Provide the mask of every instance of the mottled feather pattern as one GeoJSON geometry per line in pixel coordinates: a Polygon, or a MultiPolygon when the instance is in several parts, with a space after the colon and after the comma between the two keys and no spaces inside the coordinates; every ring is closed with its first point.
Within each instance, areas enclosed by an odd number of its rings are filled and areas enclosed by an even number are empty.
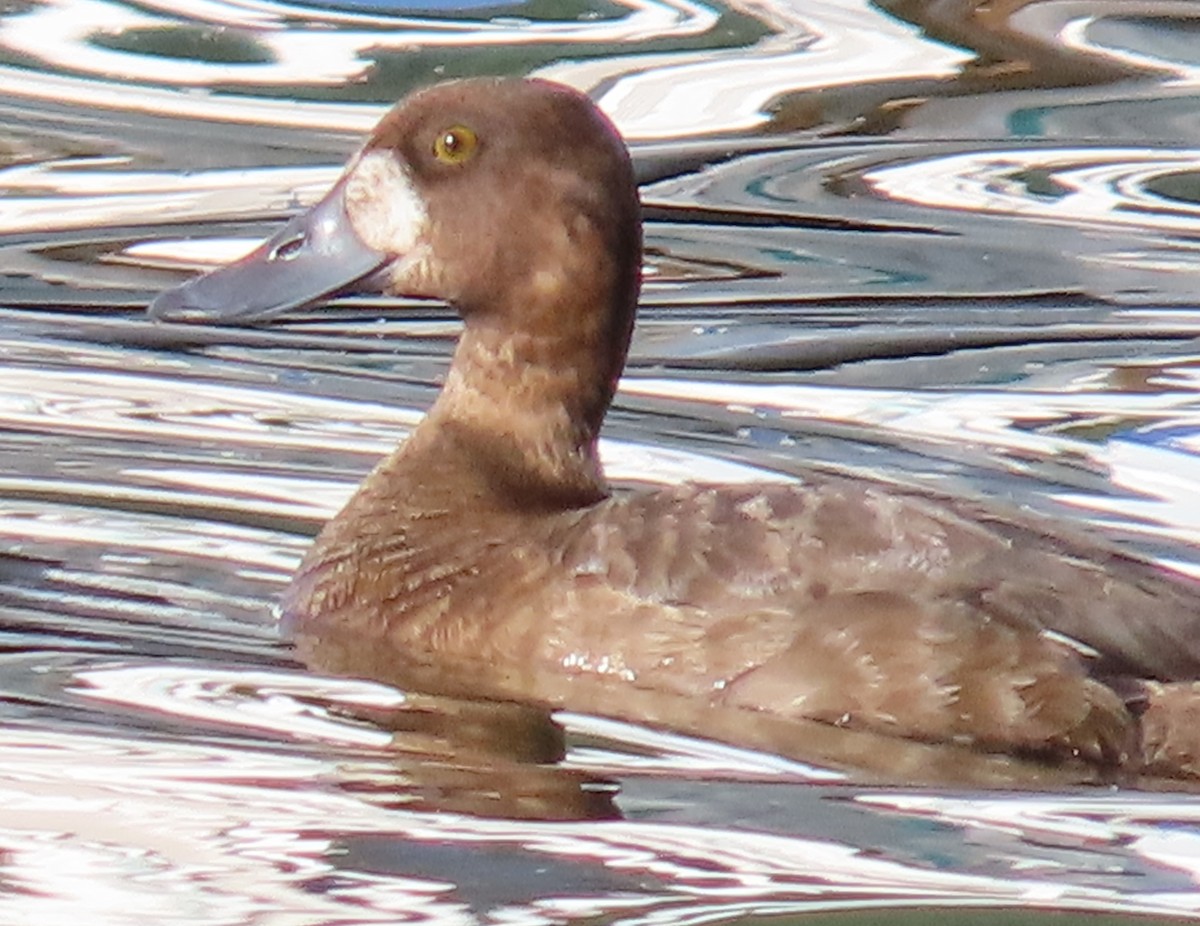
{"type": "Polygon", "coordinates": [[[441,523],[450,514],[423,512],[402,524],[398,509],[369,491],[356,520],[340,518],[342,545],[324,540],[301,584],[332,627],[361,626],[365,638],[385,627],[389,646],[426,660],[446,651],[501,690],[520,664],[521,696],[537,698],[559,687],[558,676],[609,676],[639,687],[707,699],[714,703],[927,739],[1030,751],[1057,751],[1116,762],[1131,749],[1132,720],[1120,698],[1088,676],[1080,653],[1029,627],[993,620],[982,592],[970,595],[965,583],[986,580],[997,558],[1019,556],[1019,548],[964,521],[926,511],[927,502],[831,480],[804,486],[721,487],[688,486],[620,495],[565,517],[532,518],[515,512],[480,517],[487,530],[441,523]],[[377,530],[379,506],[387,504],[387,530],[377,530]],[[860,513],[847,531],[848,506],[860,513]],[[340,570],[353,550],[354,570],[340,570]]]}

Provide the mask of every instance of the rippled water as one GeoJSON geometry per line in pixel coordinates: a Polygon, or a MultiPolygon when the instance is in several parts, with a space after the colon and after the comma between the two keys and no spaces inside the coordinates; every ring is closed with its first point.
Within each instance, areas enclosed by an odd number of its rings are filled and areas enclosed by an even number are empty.
{"type": "Polygon", "coordinates": [[[283,4],[261,0],[20,0],[0,6],[0,923],[701,923],[810,915],[804,922],[927,922],[932,907],[953,923],[1126,922],[1134,911],[1165,920],[1200,916],[1200,801],[1185,793],[1080,788],[1046,774],[1037,790],[873,786],[854,774],[590,717],[444,699],[307,673],[278,645],[271,605],[314,530],[432,399],[457,327],[440,306],[349,297],[338,314],[297,315],[269,331],[195,330],[148,324],[140,312],[152,293],[240,250],[326,186],[360,136],[400,92],[445,75],[539,73],[589,90],[630,137],[647,207],[647,285],[633,358],[607,431],[606,460],[620,481],[793,477],[810,465],[987,500],[1099,536],[1183,572],[1200,573],[1200,317],[1196,310],[1200,198],[1199,20],[1193,5],[1150,0],[1135,7],[1057,3],[761,2],[726,6],[675,0],[283,4]]]}

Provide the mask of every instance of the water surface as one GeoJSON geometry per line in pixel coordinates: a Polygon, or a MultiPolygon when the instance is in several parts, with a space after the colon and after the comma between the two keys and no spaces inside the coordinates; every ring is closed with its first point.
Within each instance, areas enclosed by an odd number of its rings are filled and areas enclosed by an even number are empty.
{"type": "MultiPolygon", "coordinates": [[[[1195,303],[1200,164],[1195,13],[1189,5],[1149,2],[1136,8],[907,2],[706,3],[575,0],[414,4],[29,0],[0,9],[0,923],[624,923],[929,921],[999,923],[1173,921],[1199,912],[1200,802],[1179,785],[1136,791],[1084,784],[1048,769],[1013,790],[1005,763],[980,765],[975,786],[917,786],[589,716],[457,700],[306,672],[278,642],[272,604],[313,533],[369,467],[414,424],[437,390],[458,325],[442,305],[347,297],[336,314],[296,313],[271,330],[184,329],[147,323],[141,311],[154,292],[245,248],[327,187],[355,143],[399,93],[443,76],[538,73],[589,90],[630,138],[647,210],[647,282],[632,361],[606,432],[605,458],[619,483],[794,478],[815,467],[983,501],[1125,549],[1183,573],[1200,573],[1200,326],[1195,303]]],[[[896,769],[921,766],[927,754],[871,741],[859,749],[896,769]]]]}

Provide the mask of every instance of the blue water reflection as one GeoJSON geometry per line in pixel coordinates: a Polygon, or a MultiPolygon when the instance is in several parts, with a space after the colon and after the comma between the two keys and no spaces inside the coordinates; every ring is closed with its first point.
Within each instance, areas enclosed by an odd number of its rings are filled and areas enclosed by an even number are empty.
{"type": "Polygon", "coordinates": [[[862,767],[834,767],[593,717],[446,699],[304,672],[278,643],[272,604],[313,533],[375,460],[413,425],[436,391],[458,325],[444,307],[348,297],[337,315],[300,315],[269,331],[169,330],[142,317],[150,294],[240,251],[319,195],[388,104],[407,89],[448,75],[536,73],[589,91],[630,137],[647,213],[647,283],[632,362],[605,437],[605,463],[620,483],[797,478],[811,465],[1020,509],[1188,573],[1200,573],[1200,318],[1196,312],[1200,137],[1194,7],[1153,0],[1137,9],[1043,2],[1001,5],[849,0],[728,4],[690,0],[558,0],[304,4],[260,0],[29,0],[0,9],[0,715],[0,922],[568,922],[689,923],[926,907],[957,923],[986,907],[1022,923],[1193,919],[1200,908],[1200,805],[1184,784],[1157,782],[1141,793],[1084,787],[1061,771],[972,757],[954,785],[896,786],[936,761],[929,747],[856,740],[862,767]]]}

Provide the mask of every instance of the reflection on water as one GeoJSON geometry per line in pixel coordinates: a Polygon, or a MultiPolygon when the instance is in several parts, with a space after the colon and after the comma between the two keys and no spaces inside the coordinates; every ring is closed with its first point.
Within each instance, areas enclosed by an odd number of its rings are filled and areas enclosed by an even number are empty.
{"type": "Polygon", "coordinates": [[[415,423],[435,392],[457,324],[441,306],[347,297],[338,315],[298,316],[270,331],[179,330],[147,324],[140,312],[151,293],[237,252],[322,191],[386,105],[407,89],[445,75],[538,73],[591,91],[632,140],[647,213],[647,289],[632,362],[606,433],[605,461],[619,481],[792,479],[810,465],[1022,508],[1181,571],[1200,574],[1200,436],[1195,268],[1200,137],[1193,7],[1151,0],[1134,9],[1036,1],[987,5],[917,0],[715,3],[686,0],[544,0],[435,3],[26,0],[0,9],[0,844],[0,922],[187,923],[602,921],[679,923],[903,907],[1010,910],[1013,922],[1043,922],[1041,911],[1193,918],[1200,909],[1200,804],[1189,794],[1076,789],[1055,771],[972,756],[971,781],[1039,786],[1040,793],[869,785],[870,775],[932,768],[931,748],[855,740],[859,763],[819,763],[828,729],[807,733],[813,765],[624,723],[311,676],[279,646],[271,606],[312,534],[376,458],[415,423]]]}

